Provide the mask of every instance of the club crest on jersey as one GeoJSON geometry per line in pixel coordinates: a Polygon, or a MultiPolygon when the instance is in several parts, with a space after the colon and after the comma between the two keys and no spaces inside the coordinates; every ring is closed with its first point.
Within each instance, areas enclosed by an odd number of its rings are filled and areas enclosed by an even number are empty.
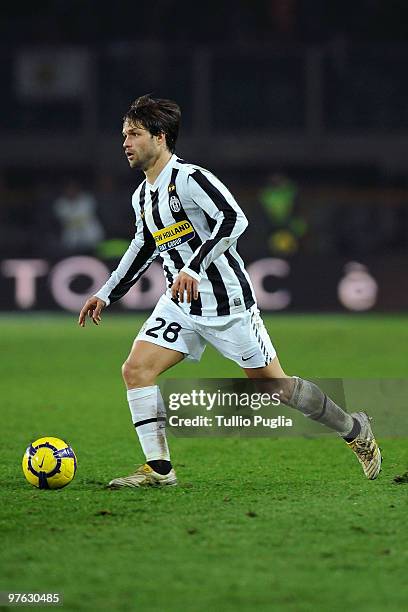
{"type": "Polygon", "coordinates": [[[183,220],[166,227],[153,233],[153,237],[159,252],[168,251],[194,238],[195,234],[195,230],[189,221],[183,220]]]}
{"type": "Polygon", "coordinates": [[[176,213],[180,211],[181,209],[181,203],[177,195],[173,195],[170,197],[169,204],[169,205],[172,211],[176,213]]]}

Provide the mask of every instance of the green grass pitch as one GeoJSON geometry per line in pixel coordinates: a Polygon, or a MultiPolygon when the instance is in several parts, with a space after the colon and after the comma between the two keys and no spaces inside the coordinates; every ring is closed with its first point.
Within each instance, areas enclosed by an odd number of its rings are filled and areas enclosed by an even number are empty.
{"type": "MultiPolygon", "coordinates": [[[[43,315],[32,317],[4,316],[0,318],[1,370],[1,438],[0,515],[1,549],[0,591],[63,592],[65,610],[135,610],[144,612],[327,611],[351,609],[390,612],[408,609],[406,528],[408,484],[395,484],[393,477],[407,471],[407,437],[386,437],[380,441],[386,459],[378,481],[367,482],[353,454],[336,437],[294,438],[183,438],[168,436],[181,486],[165,490],[106,491],[104,485],[109,478],[130,472],[143,459],[131,424],[119,368],[143,319],[139,316],[106,314],[100,328],[88,324],[85,330],[76,326],[76,317],[43,315]],[[73,484],[60,491],[40,491],[26,484],[19,464],[28,442],[45,434],[67,439],[77,452],[79,468],[73,484]]],[[[279,315],[264,317],[286,372],[306,377],[407,378],[408,321],[406,316],[299,316],[279,315]]],[[[240,369],[208,348],[200,365],[184,363],[166,375],[173,377],[240,377],[240,369]]]]}

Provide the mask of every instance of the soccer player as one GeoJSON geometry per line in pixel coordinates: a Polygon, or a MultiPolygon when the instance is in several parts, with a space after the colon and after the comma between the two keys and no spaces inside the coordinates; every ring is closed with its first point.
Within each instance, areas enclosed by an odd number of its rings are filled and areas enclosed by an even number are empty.
{"type": "Polygon", "coordinates": [[[158,376],[184,359],[199,361],[206,344],[210,343],[223,355],[237,363],[249,378],[278,380],[283,402],[338,433],[355,453],[368,479],[375,479],[381,470],[381,455],[370,425],[369,417],[363,412],[348,414],[313,383],[298,377],[288,377],[283,370],[259,313],[250,279],[236,248],[237,240],[247,227],[247,219],[228,189],[209,171],[179,158],[175,153],[181,113],[178,105],[174,101],[141,96],[132,103],[123,120],[123,148],[131,168],[142,169],[145,179],[134,192],[132,203],[136,217],[136,234],[117,268],[100,290],[86,301],[79,315],[79,325],[84,327],[88,315],[97,326],[101,320],[102,310],[123,296],[137,281],[157,257],[161,258],[168,288],[142,327],[122,368],[131,415],[146,461],[130,476],[116,478],[109,483],[111,488],[177,485],[176,473],[172,466],[165,431],[166,411],[157,382],[158,376]]]}

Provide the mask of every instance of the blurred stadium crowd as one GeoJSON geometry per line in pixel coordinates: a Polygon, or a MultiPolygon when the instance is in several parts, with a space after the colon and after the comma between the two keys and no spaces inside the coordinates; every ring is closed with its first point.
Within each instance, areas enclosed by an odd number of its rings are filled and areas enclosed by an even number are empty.
{"type": "Polygon", "coordinates": [[[211,168],[229,185],[252,223],[240,251],[251,260],[262,253],[290,258],[302,253],[357,258],[389,254],[398,255],[408,252],[408,168],[404,135],[408,130],[408,16],[408,4],[400,0],[357,0],[350,11],[341,1],[274,0],[207,2],[192,14],[190,1],[158,0],[147,8],[126,0],[116,4],[108,1],[58,0],[35,5],[24,1],[6,8],[0,24],[0,73],[2,82],[0,132],[4,145],[0,154],[0,257],[31,256],[59,257],[70,253],[121,254],[132,234],[134,221],[129,199],[140,177],[129,171],[120,150],[121,116],[133,98],[149,91],[154,95],[175,98],[184,109],[179,155],[211,168]]]}
{"type": "MultiPolygon", "coordinates": [[[[408,253],[408,188],[399,186],[352,184],[317,177],[313,180],[295,172],[291,175],[272,173],[263,176],[259,181],[251,180],[242,181],[235,171],[222,172],[251,222],[241,246],[241,252],[251,260],[261,255],[291,257],[301,254],[337,256],[349,258],[382,255],[401,255],[408,253]]],[[[78,253],[120,256],[134,233],[134,214],[131,205],[131,195],[141,176],[136,173],[123,177],[103,173],[90,180],[90,174],[82,177],[80,172],[73,176],[66,176],[54,181],[40,180],[24,186],[10,186],[4,177],[0,177],[0,256],[41,256],[53,258],[78,253]]]]}

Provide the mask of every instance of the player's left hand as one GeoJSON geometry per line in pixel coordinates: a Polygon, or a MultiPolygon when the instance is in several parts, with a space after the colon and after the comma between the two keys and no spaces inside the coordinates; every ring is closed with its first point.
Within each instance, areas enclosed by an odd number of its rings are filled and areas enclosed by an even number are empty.
{"type": "Polygon", "coordinates": [[[199,282],[185,272],[180,272],[176,278],[171,288],[172,296],[174,298],[178,298],[180,302],[184,302],[184,295],[186,291],[186,302],[191,303],[192,299],[198,299],[199,292],[198,289],[199,282]]]}

